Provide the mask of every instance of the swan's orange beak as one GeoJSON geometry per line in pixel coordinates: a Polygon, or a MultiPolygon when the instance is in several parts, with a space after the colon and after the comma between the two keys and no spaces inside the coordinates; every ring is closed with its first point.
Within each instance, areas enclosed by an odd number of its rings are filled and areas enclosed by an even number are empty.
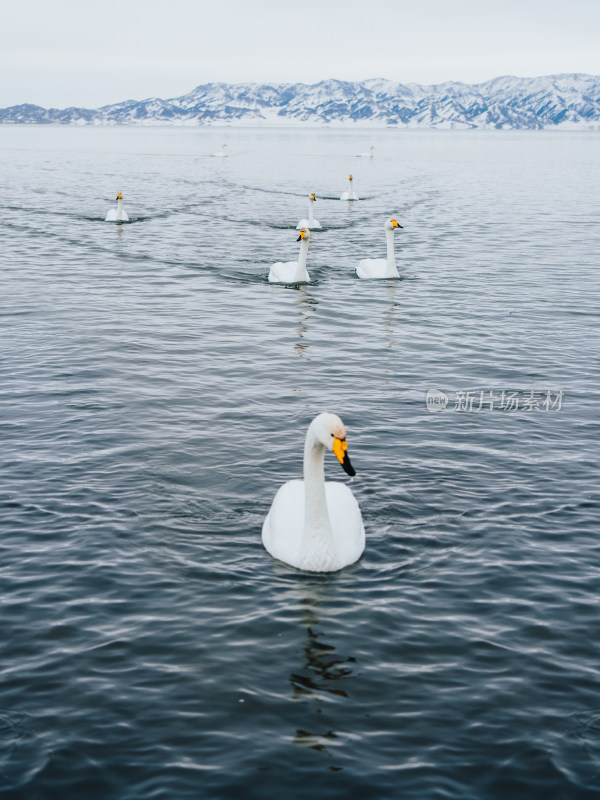
{"type": "Polygon", "coordinates": [[[117,194],[117,198],[115,199],[122,199],[122,194],[120,192],[117,194]]]}
{"type": "Polygon", "coordinates": [[[347,452],[348,446],[346,440],[334,437],[333,451],[346,473],[353,477],[356,473],[350,462],[347,452]]]}
{"type": "Polygon", "coordinates": [[[300,241],[304,239],[306,234],[307,233],[303,230],[301,230],[298,238],[297,241],[300,241]]]}
{"type": "Polygon", "coordinates": [[[311,199],[316,202],[316,197],[314,193],[311,195],[311,199]]]}
{"type": "Polygon", "coordinates": [[[392,223],[394,228],[404,228],[394,219],[392,219],[392,223]]]}

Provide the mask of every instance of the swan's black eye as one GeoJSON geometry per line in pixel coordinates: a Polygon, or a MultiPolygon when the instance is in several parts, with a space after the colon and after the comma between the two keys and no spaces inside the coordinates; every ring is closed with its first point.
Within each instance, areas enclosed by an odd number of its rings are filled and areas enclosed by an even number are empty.
{"type": "Polygon", "coordinates": [[[333,433],[329,434],[333,437],[334,437],[334,434],[333,433]]]}

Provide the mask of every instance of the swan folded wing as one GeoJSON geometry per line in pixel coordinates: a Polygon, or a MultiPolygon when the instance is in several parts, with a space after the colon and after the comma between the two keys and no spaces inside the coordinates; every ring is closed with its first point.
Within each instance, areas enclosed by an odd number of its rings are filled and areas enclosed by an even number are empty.
{"type": "Polygon", "coordinates": [[[264,547],[273,557],[293,565],[296,561],[301,548],[304,526],[304,482],[300,480],[293,480],[284,484],[277,492],[262,528],[262,539],[264,547]]]}
{"type": "Polygon", "coordinates": [[[365,532],[362,517],[358,503],[348,486],[340,482],[325,482],[327,507],[334,541],[336,556],[341,568],[353,563],[359,559],[365,548],[365,532]]]}
{"type": "Polygon", "coordinates": [[[271,266],[268,277],[269,282],[288,284],[302,282],[309,282],[310,278],[306,269],[300,279],[297,276],[298,262],[277,262],[271,266]]]}
{"type": "Polygon", "coordinates": [[[371,278],[384,277],[387,269],[387,263],[386,259],[364,259],[359,261],[356,271],[357,275],[361,278],[371,278]]]}
{"type": "Polygon", "coordinates": [[[129,218],[125,210],[121,210],[121,212],[117,209],[110,209],[106,216],[105,221],[129,221],[129,218]]]}
{"type": "MultiPolygon", "coordinates": [[[[262,527],[262,541],[265,548],[274,558],[300,569],[306,568],[303,559],[304,517],[304,480],[294,480],[286,483],[278,491],[262,527]]],[[[365,546],[365,534],[363,521],[357,500],[345,484],[338,482],[326,482],[325,486],[327,507],[334,544],[334,564],[328,566],[327,571],[340,569],[357,561],[363,553],[365,546]]]]}
{"type": "Polygon", "coordinates": [[[297,262],[277,262],[271,266],[269,273],[268,280],[271,282],[284,282],[282,283],[290,282],[294,276],[297,266],[297,262]]]}

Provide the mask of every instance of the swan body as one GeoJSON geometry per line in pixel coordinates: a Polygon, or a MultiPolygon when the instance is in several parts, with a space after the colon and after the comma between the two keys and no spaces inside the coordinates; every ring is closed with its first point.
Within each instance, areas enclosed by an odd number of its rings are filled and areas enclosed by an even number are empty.
{"type": "Polygon", "coordinates": [[[349,187],[348,191],[343,192],[339,199],[343,200],[354,201],[359,199],[357,194],[353,191],[353,177],[351,173],[349,176],[349,187]]]}
{"type": "Polygon", "coordinates": [[[310,230],[304,226],[300,231],[297,241],[301,242],[298,260],[293,262],[277,262],[271,266],[268,277],[268,281],[272,283],[283,283],[287,284],[304,283],[310,282],[310,277],[307,271],[306,266],[307,255],[310,238],[310,230]]]}
{"type": "Polygon", "coordinates": [[[228,157],[228,155],[225,151],[226,146],[227,148],[227,144],[223,144],[222,146],[222,150],[218,152],[212,154],[213,157],[228,157]]]}
{"type": "Polygon", "coordinates": [[[305,218],[301,220],[296,227],[297,230],[301,230],[302,228],[317,229],[322,229],[321,224],[314,217],[314,204],[316,201],[316,197],[314,193],[309,197],[309,215],[308,219],[305,218]]]}
{"type": "Polygon", "coordinates": [[[129,217],[123,207],[123,201],[121,192],[119,192],[116,197],[117,203],[117,208],[110,209],[107,213],[105,221],[114,221],[118,222],[129,221],[129,217]]]}
{"type": "Polygon", "coordinates": [[[385,223],[385,230],[387,246],[387,255],[386,259],[365,259],[360,261],[356,270],[358,277],[362,279],[395,278],[400,277],[395,263],[394,244],[394,230],[402,227],[395,218],[389,217],[385,223]]]}
{"type": "Polygon", "coordinates": [[[368,158],[373,158],[373,155],[374,145],[370,145],[369,152],[365,152],[358,154],[357,153],[357,157],[368,158]]]}
{"type": "Polygon", "coordinates": [[[349,488],[343,483],[324,481],[324,450],[332,450],[349,476],[356,474],[347,455],[346,431],[342,421],[336,414],[321,413],[311,423],[307,432],[304,450],[304,479],[286,482],[277,492],[262,528],[262,541],[265,548],[273,557],[298,569],[316,572],[330,572],[339,570],[357,561],[363,553],[365,545],[364,525],[358,503],[349,488]]]}

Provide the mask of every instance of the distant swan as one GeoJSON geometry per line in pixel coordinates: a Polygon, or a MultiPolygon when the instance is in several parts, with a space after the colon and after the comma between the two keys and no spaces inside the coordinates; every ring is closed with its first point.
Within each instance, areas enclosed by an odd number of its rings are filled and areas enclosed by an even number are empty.
{"type": "Polygon", "coordinates": [[[316,201],[316,197],[314,193],[309,197],[309,215],[308,219],[305,218],[301,220],[296,227],[297,230],[301,230],[302,228],[317,229],[322,229],[321,224],[314,217],[314,204],[316,201]]]}
{"type": "Polygon", "coordinates": [[[222,145],[222,150],[218,152],[213,153],[212,156],[215,157],[227,157],[228,155],[225,151],[226,146],[227,148],[227,143],[222,145]]]}
{"type": "Polygon", "coordinates": [[[271,266],[268,277],[268,282],[289,284],[300,283],[306,283],[310,282],[310,277],[306,268],[307,253],[310,237],[310,230],[307,228],[301,228],[297,241],[301,241],[299,256],[298,261],[292,262],[277,262],[271,266]]]}
{"type": "Polygon", "coordinates": [[[353,183],[352,185],[353,177],[351,173],[349,176],[349,190],[342,193],[340,200],[354,201],[359,199],[357,194],[353,190],[353,183]]]}
{"type": "Polygon", "coordinates": [[[357,157],[368,158],[373,158],[373,155],[374,145],[371,145],[369,151],[370,152],[365,152],[358,154],[357,153],[357,157]]]}
{"type": "Polygon", "coordinates": [[[123,207],[123,201],[121,192],[119,192],[116,197],[117,203],[117,208],[110,209],[107,213],[105,221],[114,221],[118,222],[129,221],[129,217],[123,207]]]}
{"type": "Polygon", "coordinates": [[[363,553],[365,545],[365,531],[360,509],[354,495],[344,483],[324,481],[324,457],[326,449],[333,451],[348,476],[356,475],[347,455],[346,431],[341,419],[335,414],[321,413],[310,423],[305,440],[303,470],[305,480],[291,480],[282,485],[277,492],[262,528],[262,541],[265,548],[273,557],[298,569],[316,572],[330,572],[339,570],[357,561],[363,553]]]}
{"type": "Polygon", "coordinates": [[[360,261],[356,270],[358,277],[362,279],[393,278],[398,278],[399,274],[396,267],[394,249],[394,230],[402,227],[395,218],[389,217],[385,223],[385,229],[387,245],[387,259],[365,259],[360,261]]]}

